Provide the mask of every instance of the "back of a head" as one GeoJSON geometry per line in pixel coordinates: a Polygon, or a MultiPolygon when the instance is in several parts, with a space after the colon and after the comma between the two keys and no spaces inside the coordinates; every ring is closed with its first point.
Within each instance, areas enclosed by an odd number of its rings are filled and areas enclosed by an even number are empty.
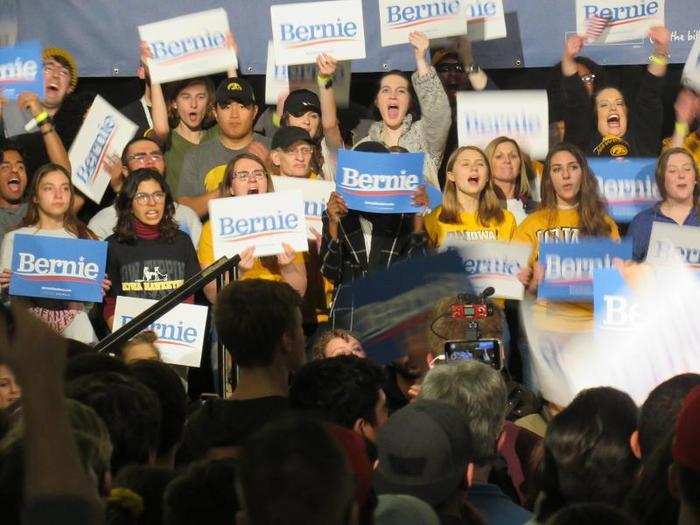
{"type": "Polygon", "coordinates": [[[585,390],[578,394],[570,404],[551,421],[544,442],[544,456],[540,470],[540,488],[545,495],[537,519],[542,522],[557,510],[568,504],[594,502],[621,505],[633,483],[638,462],[629,445],[630,436],[635,430],[638,411],[633,401],[627,394],[610,387],[599,387],[585,390]]]}
{"type": "Polygon", "coordinates": [[[420,499],[413,496],[402,494],[385,494],[380,496],[379,495],[377,507],[374,514],[375,525],[440,525],[440,519],[430,505],[420,499]]]}
{"type": "Polygon", "coordinates": [[[355,504],[353,477],[341,448],[322,423],[302,416],[289,416],[271,422],[251,438],[241,461],[240,470],[242,493],[249,525],[339,525],[347,523],[355,504]]]}
{"type": "Polygon", "coordinates": [[[179,377],[169,365],[158,361],[146,360],[141,360],[130,364],[129,369],[134,377],[153,391],[159,399],[161,411],[161,424],[160,439],[157,454],[160,458],[166,456],[181,439],[186,419],[187,399],[185,390],[179,377]]]}
{"type": "Polygon", "coordinates": [[[175,478],[176,474],[172,469],[162,467],[142,465],[131,465],[122,469],[112,483],[112,493],[108,499],[106,513],[108,523],[120,523],[134,521],[139,525],[160,525],[163,520],[163,496],[167,486],[175,478]],[[126,503],[129,497],[123,498],[124,491],[120,489],[126,489],[132,492],[140,498],[142,505],[140,512],[136,512],[126,503]],[[129,516],[137,519],[128,520],[129,516]]]}
{"type": "Polygon", "coordinates": [[[638,427],[639,435],[639,444],[643,460],[663,441],[665,435],[674,427],[684,398],[694,387],[700,385],[700,374],[688,373],[675,376],[660,384],[651,391],[640,410],[638,427]]]}
{"type": "Polygon", "coordinates": [[[236,464],[234,460],[226,459],[191,464],[188,469],[172,481],[166,489],[164,499],[164,512],[163,521],[164,525],[190,525],[196,523],[211,525],[230,525],[235,522],[235,516],[240,507],[237,497],[236,488],[236,464]]]}
{"type": "Polygon", "coordinates": [[[685,398],[678,416],[676,427],[676,433],[672,449],[672,455],[674,463],[672,467],[673,477],[677,482],[677,486],[681,503],[681,512],[694,520],[687,522],[700,523],[700,424],[700,386],[693,388],[685,398]]]}
{"type": "Polygon", "coordinates": [[[116,473],[124,466],[130,464],[145,464],[158,448],[161,418],[159,401],[154,392],[132,377],[112,372],[81,376],[67,385],[66,392],[67,396],[93,408],[106,424],[112,441],[113,451],[111,464],[112,472],[116,473]]]}
{"type": "Polygon", "coordinates": [[[566,507],[560,510],[547,520],[546,525],[588,525],[592,524],[599,525],[634,525],[637,523],[634,518],[622,510],[607,504],[595,503],[585,503],[583,504],[577,504],[566,507]]]}
{"type": "Polygon", "coordinates": [[[496,442],[504,424],[507,399],[506,385],[499,372],[486,364],[475,361],[459,361],[433,367],[423,380],[419,399],[441,400],[450,404],[460,411],[472,434],[474,445],[475,462],[483,466],[495,457],[496,442]]]}
{"type": "Polygon", "coordinates": [[[128,367],[121,360],[102,353],[90,352],[88,353],[79,353],[67,361],[64,376],[67,383],[85,375],[110,372],[114,372],[125,375],[130,375],[128,367]]]}
{"type": "Polygon", "coordinates": [[[361,418],[373,425],[377,423],[375,410],[385,378],[382,368],[369,360],[350,355],[336,357],[312,361],[301,368],[295,376],[290,389],[290,406],[296,409],[314,411],[327,420],[347,428],[352,429],[356,421],[361,418]]]}
{"type": "Polygon", "coordinates": [[[215,321],[218,334],[223,343],[231,353],[237,365],[243,367],[262,367],[270,365],[284,334],[294,329],[299,314],[300,297],[289,284],[258,279],[232,282],[220,293],[215,306],[215,321]]]}

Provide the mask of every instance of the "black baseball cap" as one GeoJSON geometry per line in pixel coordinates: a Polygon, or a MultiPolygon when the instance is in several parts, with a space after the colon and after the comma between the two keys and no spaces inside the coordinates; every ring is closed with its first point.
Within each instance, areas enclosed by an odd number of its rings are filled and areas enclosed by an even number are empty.
{"type": "Polygon", "coordinates": [[[272,138],[271,147],[272,149],[276,149],[280,148],[285,149],[300,141],[306,142],[311,145],[314,145],[314,141],[306,130],[302,128],[294,126],[284,126],[279,129],[272,138]]]}
{"type": "Polygon", "coordinates": [[[245,106],[255,105],[256,103],[254,91],[251,85],[243,79],[237,78],[228,78],[221,82],[218,87],[215,94],[216,104],[221,107],[225,107],[232,101],[237,102],[245,106]]]}
{"type": "Polygon", "coordinates": [[[309,111],[313,111],[319,114],[321,113],[319,97],[312,91],[305,89],[299,89],[291,92],[288,96],[284,103],[283,109],[283,113],[289,113],[297,117],[302,115],[309,111]]]}

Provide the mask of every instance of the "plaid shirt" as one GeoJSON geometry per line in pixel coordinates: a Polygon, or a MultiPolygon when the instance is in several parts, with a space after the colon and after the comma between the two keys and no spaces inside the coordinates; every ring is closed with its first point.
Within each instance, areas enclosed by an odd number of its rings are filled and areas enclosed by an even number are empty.
{"type": "Polygon", "coordinates": [[[350,283],[372,272],[386,269],[395,262],[415,256],[425,255],[427,247],[425,235],[413,233],[413,214],[368,214],[364,217],[372,222],[372,235],[370,255],[368,260],[364,236],[360,222],[360,213],[351,211],[340,221],[338,239],[331,239],[328,228],[329,220],[325,211],[323,217],[323,230],[320,254],[322,275],[335,284],[334,298],[331,310],[331,320],[334,327],[352,329],[352,315],[354,304],[350,283]]]}

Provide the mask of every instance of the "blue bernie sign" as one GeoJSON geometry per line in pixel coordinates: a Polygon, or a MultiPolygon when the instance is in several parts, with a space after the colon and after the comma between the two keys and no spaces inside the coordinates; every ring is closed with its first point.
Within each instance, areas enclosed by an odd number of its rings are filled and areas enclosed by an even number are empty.
{"type": "Polygon", "coordinates": [[[338,153],[338,164],[336,172],[336,190],[344,199],[349,209],[375,213],[414,213],[420,210],[412,202],[412,197],[417,187],[424,184],[423,164],[424,160],[424,153],[399,153],[395,154],[360,152],[341,149],[338,153]]]}
{"type": "Polygon", "coordinates": [[[102,285],[105,275],[107,252],[107,243],[102,241],[60,238],[34,235],[17,235],[14,239],[10,286],[10,295],[92,302],[102,302],[102,285]]]}
{"type": "Polygon", "coordinates": [[[0,48],[0,91],[5,99],[16,100],[22,92],[35,92],[40,99],[44,99],[44,79],[43,70],[42,47],[40,41],[28,41],[14,46],[0,48]]]}
{"type": "Polygon", "coordinates": [[[544,268],[544,277],[538,288],[538,298],[565,301],[593,301],[593,273],[595,269],[604,268],[613,268],[614,259],[630,260],[632,256],[632,242],[624,242],[620,243],[607,239],[585,239],[573,244],[549,243],[544,243],[540,245],[539,262],[544,268]]]}
{"type": "Polygon", "coordinates": [[[607,201],[609,214],[618,222],[629,224],[636,214],[652,206],[661,199],[655,179],[656,158],[604,158],[596,157],[588,159],[589,166],[597,178],[600,191],[607,201]]]}

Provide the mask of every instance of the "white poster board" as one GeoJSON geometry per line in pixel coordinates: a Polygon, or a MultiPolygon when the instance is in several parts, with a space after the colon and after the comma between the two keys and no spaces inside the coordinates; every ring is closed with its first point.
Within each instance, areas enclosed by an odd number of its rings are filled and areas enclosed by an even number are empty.
{"type": "Polygon", "coordinates": [[[361,0],[334,0],[318,2],[272,5],[270,9],[273,40],[275,51],[275,64],[283,65],[314,63],[318,54],[328,53],[338,60],[364,59],[366,55],[362,4],[361,0]]]}
{"type": "Polygon", "coordinates": [[[225,71],[230,68],[238,68],[237,59],[234,52],[227,45],[226,38],[229,31],[228,17],[223,7],[139,26],[138,29],[141,41],[147,42],[152,56],[148,62],[151,79],[155,82],[166,82],[200,76],[225,71]]]}
{"type": "Polygon", "coordinates": [[[663,264],[683,263],[700,270],[700,227],[692,226],[683,226],[671,223],[653,222],[647,253],[646,261],[650,263],[663,264]]]}
{"type": "Polygon", "coordinates": [[[528,244],[513,242],[513,243],[498,241],[462,241],[455,239],[448,239],[441,247],[440,251],[455,249],[462,257],[467,275],[475,293],[480,294],[485,288],[492,287],[496,290],[493,297],[519,300],[523,300],[524,286],[517,276],[521,269],[527,266],[532,247],[528,244]]]}
{"type": "Polygon", "coordinates": [[[483,149],[492,139],[501,136],[513,138],[533,159],[544,159],[547,155],[549,143],[549,122],[547,94],[545,90],[502,90],[504,91],[457,92],[457,124],[459,145],[474,145],[483,149]]]}
{"type": "Polygon", "coordinates": [[[138,126],[124,116],[98,94],[94,100],[78,133],[69,151],[69,158],[72,170],[71,179],[74,186],[90,199],[99,204],[110,181],[110,176],[105,167],[104,160],[113,154],[120,157],[125,146],[137,131],[138,126]]]}
{"type": "Polygon", "coordinates": [[[304,201],[304,207],[307,226],[307,233],[308,239],[313,240],[319,238],[322,232],[322,214],[325,209],[331,193],[335,190],[335,183],[331,181],[304,179],[293,177],[272,176],[274,191],[301,190],[304,201]]]}
{"type": "Polygon", "coordinates": [[[425,33],[430,39],[435,38],[462,35],[466,34],[467,30],[464,9],[459,0],[448,0],[443,2],[427,3],[423,0],[378,0],[382,47],[409,43],[408,37],[411,32],[418,31],[425,33]]]}
{"type": "Polygon", "coordinates": [[[465,10],[467,19],[467,32],[471,41],[493,40],[507,37],[504,8],[502,0],[462,0],[464,3],[463,9],[465,10]]]}
{"type": "MultiPolygon", "coordinates": [[[[279,66],[274,63],[274,42],[268,41],[268,47],[265,86],[265,104],[275,105],[280,94],[285,94],[298,89],[307,89],[317,94],[319,90],[316,78],[316,64],[309,64],[286,66],[288,65],[279,66]]],[[[349,102],[351,71],[351,61],[342,61],[338,63],[333,83],[333,90],[337,106],[341,108],[348,108],[349,102]]]]}
{"type": "MultiPolygon", "coordinates": [[[[185,303],[181,303],[165,314],[145,329],[154,331],[158,335],[157,346],[165,363],[195,367],[200,367],[201,358],[205,335],[208,308],[204,306],[185,303]]],[[[115,309],[113,331],[115,331],[157,302],[155,300],[122,296],[118,296],[115,309]]]]}
{"type": "Polygon", "coordinates": [[[576,30],[579,35],[585,35],[587,28],[587,19],[593,16],[597,16],[609,20],[607,26],[596,40],[595,44],[610,44],[622,42],[641,40],[645,39],[650,28],[654,26],[665,26],[665,0],[654,0],[643,2],[636,0],[576,0],[576,30]]]}
{"type": "Polygon", "coordinates": [[[688,56],[682,75],[682,82],[686,85],[697,92],[700,92],[700,38],[696,36],[694,44],[688,56]]]}
{"type": "Polygon", "coordinates": [[[250,246],[255,246],[255,257],[284,253],[282,243],[290,244],[297,252],[308,252],[307,231],[303,198],[301,189],[277,192],[209,200],[209,210],[215,258],[238,254],[250,246]]]}

